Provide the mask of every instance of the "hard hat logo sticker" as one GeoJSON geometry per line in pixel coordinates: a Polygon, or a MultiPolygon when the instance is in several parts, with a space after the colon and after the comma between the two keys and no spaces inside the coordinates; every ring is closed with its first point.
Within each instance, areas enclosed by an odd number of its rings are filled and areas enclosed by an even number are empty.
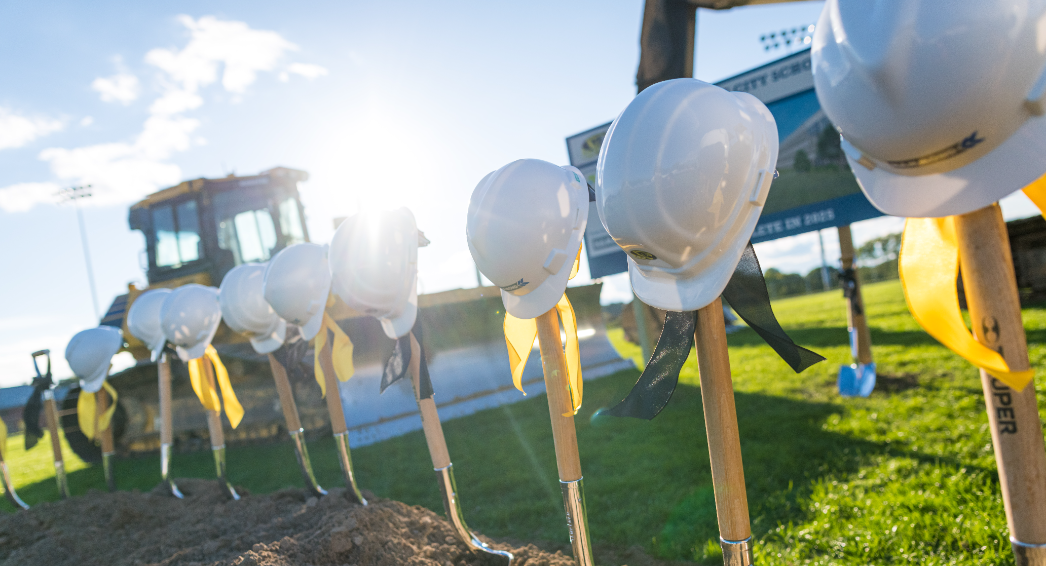
{"type": "Polygon", "coordinates": [[[525,281],[524,281],[522,277],[519,281],[508,286],[501,288],[504,290],[509,292],[520,289],[520,288],[524,287],[530,283],[525,281]]]}
{"type": "Polygon", "coordinates": [[[915,168],[929,165],[955,157],[961,154],[985,141],[984,137],[978,138],[976,130],[962,140],[948,147],[928,155],[922,157],[906,160],[890,161],[886,162],[893,167],[899,169],[904,169],[915,168]]]}
{"type": "Polygon", "coordinates": [[[637,259],[646,260],[656,260],[657,258],[655,255],[649,252],[641,250],[632,250],[628,253],[637,259]]]}

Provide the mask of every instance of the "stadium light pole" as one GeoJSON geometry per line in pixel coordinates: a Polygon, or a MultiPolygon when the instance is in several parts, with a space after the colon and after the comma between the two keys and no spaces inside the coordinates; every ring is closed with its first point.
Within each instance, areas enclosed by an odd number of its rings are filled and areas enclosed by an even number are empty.
{"type": "Polygon", "coordinates": [[[57,194],[61,202],[72,202],[76,211],[77,215],[86,267],[88,279],[92,300],[92,305],[96,319],[100,322],[101,320],[98,304],[97,294],[90,255],[85,225],[79,201],[92,196],[91,190],[92,186],[88,185],[70,187],[60,190],[57,194]]]}

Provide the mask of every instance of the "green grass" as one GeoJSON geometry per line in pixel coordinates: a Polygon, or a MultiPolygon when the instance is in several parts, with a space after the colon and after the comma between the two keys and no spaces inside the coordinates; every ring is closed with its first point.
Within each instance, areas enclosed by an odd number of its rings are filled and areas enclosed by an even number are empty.
{"type": "MultiPolygon", "coordinates": [[[[796,376],[751,330],[729,336],[750,511],[758,564],[1013,564],[977,371],[922,332],[906,310],[898,281],[864,286],[880,380],[876,391],[867,399],[839,398],[834,381],[840,364],[849,363],[844,305],[839,291],[776,301],[775,311],[793,338],[829,359],[796,376]]],[[[696,365],[692,355],[681,375],[681,384],[665,411],[652,422],[591,416],[624,396],[639,374],[630,370],[587,384],[577,427],[593,544],[643,547],[655,556],[721,564],[696,365]]],[[[476,529],[493,537],[567,542],[545,396],[531,395],[525,401],[447,422],[444,427],[468,521],[476,529]]],[[[443,512],[421,431],[352,452],[361,485],[377,494],[443,512]]],[[[228,457],[231,479],[256,493],[301,484],[290,445],[282,444],[230,448],[228,457]]],[[[19,452],[21,437],[12,438],[9,460],[21,495],[29,504],[57,498],[46,443],[28,453],[19,452]]],[[[121,488],[151,489],[159,479],[157,457],[120,460],[116,469],[121,488]]],[[[1024,310],[1033,367],[1046,361],[1046,307],[1024,310]]],[[[340,484],[332,441],[311,442],[310,451],[321,483],[340,484]]],[[[175,476],[212,476],[209,454],[186,454],[175,457],[175,476]]],[[[103,486],[100,469],[73,462],[70,476],[73,493],[103,486]]],[[[611,336],[623,354],[640,361],[638,347],[623,342],[618,329],[611,336]]]]}

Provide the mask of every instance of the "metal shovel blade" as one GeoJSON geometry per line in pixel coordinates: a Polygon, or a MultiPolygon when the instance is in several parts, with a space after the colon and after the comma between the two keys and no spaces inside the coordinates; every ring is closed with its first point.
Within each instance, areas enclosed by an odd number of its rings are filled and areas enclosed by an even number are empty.
{"type": "Polygon", "coordinates": [[[495,549],[478,539],[470,530],[465,522],[457,492],[456,483],[454,478],[452,464],[448,464],[446,467],[435,469],[441,493],[446,514],[460,540],[466,544],[473,552],[483,553],[491,557],[496,557],[497,561],[509,566],[513,564],[514,556],[509,552],[495,549]]]}

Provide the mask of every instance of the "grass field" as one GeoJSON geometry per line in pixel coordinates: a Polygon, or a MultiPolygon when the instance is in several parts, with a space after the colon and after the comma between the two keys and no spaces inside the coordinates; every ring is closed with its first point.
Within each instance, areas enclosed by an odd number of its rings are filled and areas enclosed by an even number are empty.
{"type": "MultiPolygon", "coordinates": [[[[796,341],[821,353],[829,359],[797,376],[749,329],[729,337],[750,509],[758,564],[1013,564],[977,371],[921,331],[906,309],[897,281],[864,287],[879,375],[877,389],[869,399],[843,399],[836,394],[835,377],[840,364],[849,363],[844,306],[839,291],[781,300],[774,304],[780,320],[796,341]]],[[[596,545],[641,546],[654,556],[721,564],[696,368],[693,356],[681,374],[681,385],[663,413],[652,422],[592,416],[625,395],[638,373],[625,372],[586,384],[584,403],[577,421],[591,532],[596,545]]],[[[522,402],[447,422],[444,426],[468,523],[489,536],[567,542],[545,396],[532,395],[522,402]]],[[[361,486],[378,494],[443,512],[421,431],[352,452],[361,486]]],[[[300,483],[290,444],[230,448],[228,457],[231,480],[257,493],[300,483]]],[[[8,458],[22,497],[30,504],[57,498],[46,441],[29,453],[21,452],[21,436],[11,440],[8,458]]],[[[151,489],[159,479],[157,457],[121,460],[116,468],[121,488],[151,489]]],[[[1046,307],[1024,310],[1033,367],[1042,367],[1046,357],[1046,307]]],[[[311,442],[310,451],[321,482],[340,483],[332,441],[311,442]]],[[[178,455],[173,465],[175,476],[211,477],[210,455],[178,455]]],[[[73,462],[70,476],[73,493],[103,486],[100,469],[73,462]]],[[[621,352],[640,361],[638,348],[622,342],[619,330],[612,335],[621,352]]]]}

